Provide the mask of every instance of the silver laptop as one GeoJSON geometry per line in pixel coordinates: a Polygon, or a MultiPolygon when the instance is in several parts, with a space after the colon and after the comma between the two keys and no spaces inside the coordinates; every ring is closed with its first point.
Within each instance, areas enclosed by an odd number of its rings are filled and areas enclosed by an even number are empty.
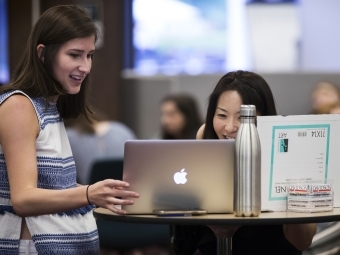
{"type": "Polygon", "coordinates": [[[129,214],[153,214],[155,210],[183,210],[202,209],[207,211],[207,213],[233,213],[233,182],[234,160],[234,140],[132,140],[125,143],[123,176],[123,180],[130,184],[130,189],[139,193],[140,197],[134,200],[134,204],[123,206],[123,209],[129,214]]]}

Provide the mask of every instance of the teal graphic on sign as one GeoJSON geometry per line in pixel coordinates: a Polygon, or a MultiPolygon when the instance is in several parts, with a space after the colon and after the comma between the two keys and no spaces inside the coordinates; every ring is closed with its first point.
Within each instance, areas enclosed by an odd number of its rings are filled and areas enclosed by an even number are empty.
{"type": "Polygon", "coordinates": [[[288,152],[288,139],[280,139],[280,143],[279,152],[285,153],[283,152],[288,152]]]}

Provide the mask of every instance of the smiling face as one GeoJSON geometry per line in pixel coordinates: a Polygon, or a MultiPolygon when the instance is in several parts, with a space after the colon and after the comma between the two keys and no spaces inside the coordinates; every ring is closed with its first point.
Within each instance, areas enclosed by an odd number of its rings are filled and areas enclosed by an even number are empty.
{"type": "Polygon", "coordinates": [[[216,133],[219,139],[235,139],[237,134],[238,129],[240,125],[240,107],[242,104],[242,100],[238,92],[234,91],[227,91],[222,93],[218,100],[214,117],[213,118],[213,126],[216,133]]]}
{"type": "Polygon", "coordinates": [[[77,94],[80,90],[81,85],[83,81],[90,72],[92,64],[92,56],[95,49],[95,39],[94,35],[89,37],[72,39],[61,46],[57,54],[53,63],[53,71],[55,79],[58,81],[69,94],[77,94]]]}

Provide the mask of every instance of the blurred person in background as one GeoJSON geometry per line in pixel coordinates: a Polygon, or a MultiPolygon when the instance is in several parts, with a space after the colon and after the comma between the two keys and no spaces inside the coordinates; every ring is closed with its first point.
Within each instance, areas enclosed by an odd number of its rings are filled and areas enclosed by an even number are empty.
{"type": "Polygon", "coordinates": [[[136,139],[135,135],[131,129],[122,123],[115,121],[109,120],[109,118],[99,111],[97,109],[93,116],[94,121],[91,125],[83,116],[65,121],[66,129],[72,151],[77,171],[77,175],[78,183],[83,184],[89,184],[90,174],[92,163],[96,160],[106,158],[124,158],[124,145],[126,141],[136,139]]]}
{"type": "Polygon", "coordinates": [[[160,120],[161,130],[157,138],[164,139],[195,139],[197,131],[202,124],[202,122],[198,107],[196,101],[194,97],[188,94],[183,94],[178,93],[174,94],[170,94],[164,97],[161,101],[160,108],[161,112],[161,116],[160,120]]]}
{"type": "MultiPolygon", "coordinates": [[[[327,114],[332,113],[331,111],[334,107],[338,105],[340,101],[340,92],[339,88],[335,85],[331,83],[322,81],[324,82],[318,82],[312,94],[312,109],[311,114],[327,114]]],[[[334,109],[333,114],[335,110],[336,109],[334,109]]]]}

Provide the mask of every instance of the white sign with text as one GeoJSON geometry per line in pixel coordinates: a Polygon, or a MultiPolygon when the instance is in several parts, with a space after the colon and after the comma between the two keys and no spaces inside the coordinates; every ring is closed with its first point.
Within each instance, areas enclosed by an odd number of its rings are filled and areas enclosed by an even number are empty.
{"type": "Polygon", "coordinates": [[[262,210],[285,211],[287,207],[287,193],[289,185],[304,183],[328,183],[332,185],[334,192],[334,207],[340,207],[340,115],[336,114],[328,115],[307,115],[285,116],[259,116],[257,119],[257,126],[260,138],[261,146],[261,166],[262,164],[261,178],[262,192],[261,190],[262,206],[262,210]]]}

